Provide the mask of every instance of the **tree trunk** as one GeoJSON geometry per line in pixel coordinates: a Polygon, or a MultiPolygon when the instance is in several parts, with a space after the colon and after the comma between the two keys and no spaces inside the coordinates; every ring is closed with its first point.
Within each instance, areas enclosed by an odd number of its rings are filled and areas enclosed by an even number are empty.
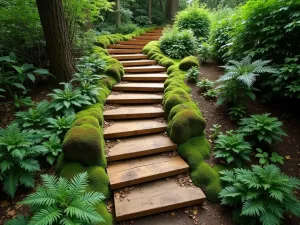
{"type": "Polygon", "coordinates": [[[46,43],[47,52],[49,57],[50,65],[50,72],[56,77],[58,81],[63,81],[65,82],[70,80],[72,75],[75,71],[74,60],[71,50],[71,45],[70,45],[68,29],[64,15],[63,6],[61,0],[36,0],[37,5],[43,30],[46,43]]]}
{"type": "Polygon", "coordinates": [[[166,16],[168,21],[172,21],[172,23],[175,19],[175,16],[179,9],[179,0],[167,0],[166,12],[166,16]]]}
{"type": "Polygon", "coordinates": [[[152,0],[148,0],[148,14],[149,24],[152,24],[152,17],[151,19],[152,15],[152,0]]]}
{"type": "Polygon", "coordinates": [[[116,0],[116,26],[117,28],[121,25],[121,21],[120,6],[121,8],[120,4],[120,0],[116,0]]]}

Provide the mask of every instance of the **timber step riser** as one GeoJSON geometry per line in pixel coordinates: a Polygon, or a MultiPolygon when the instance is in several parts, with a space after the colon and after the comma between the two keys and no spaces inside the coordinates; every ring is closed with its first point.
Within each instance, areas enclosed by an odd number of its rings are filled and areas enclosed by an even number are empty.
{"type": "Polygon", "coordinates": [[[113,49],[138,49],[142,50],[143,48],[143,46],[133,45],[108,45],[108,48],[113,49]]]}
{"type": "Polygon", "coordinates": [[[150,40],[146,41],[138,40],[135,40],[131,41],[124,41],[118,42],[118,44],[125,45],[135,45],[144,47],[144,46],[150,42],[150,40]]]}
{"type": "Polygon", "coordinates": [[[162,103],[163,99],[107,99],[106,102],[108,104],[126,104],[124,105],[131,104],[158,104],[162,103]]]}
{"type": "Polygon", "coordinates": [[[127,73],[153,73],[162,72],[166,72],[166,68],[154,68],[148,67],[150,68],[124,68],[126,74],[127,73]]]}
{"type": "Polygon", "coordinates": [[[107,49],[108,53],[111,54],[141,54],[142,52],[142,50],[140,49],[107,49]]]}
{"type": "Polygon", "coordinates": [[[164,82],[167,78],[168,77],[162,76],[151,77],[143,76],[126,76],[126,74],[123,78],[124,81],[141,82],[164,82]]]}
{"type": "Polygon", "coordinates": [[[167,127],[160,127],[156,128],[152,128],[148,129],[147,128],[142,130],[130,131],[118,132],[110,134],[105,134],[104,132],[104,138],[107,139],[117,138],[126,137],[136,136],[140,135],[151,134],[165,132],[167,129],[167,127]]]}
{"type": "Polygon", "coordinates": [[[128,114],[112,115],[105,115],[104,113],[104,119],[113,120],[119,120],[134,119],[151,118],[163,117],[164,116],[164,112],[159,112],[157,113],[152,113],[136,114],[128,114]]]}
{"type": "Polygon", "coordinates": [[[115,87],[117,86],[113,87],[113,91],[121,91],[138,92],[163,92],[164,90],[163,86],[162,88],[158,87],[115,87]]]}
{"type": "Polygon", "coordinates": [[[144,59],[148,59],[148,57],[149,56],[140,54],[138,55],[134,54],[131,54],[127,55],[110,55],[114,58],[118,60],[133,60],[144,59]]]}
{"type": "Polygon", "coordinates": [[[134,61],[119,61],[121,62],[123,66],[147,66],[154,65],[157,63],[153,60],[138,60],[134,61]]]}

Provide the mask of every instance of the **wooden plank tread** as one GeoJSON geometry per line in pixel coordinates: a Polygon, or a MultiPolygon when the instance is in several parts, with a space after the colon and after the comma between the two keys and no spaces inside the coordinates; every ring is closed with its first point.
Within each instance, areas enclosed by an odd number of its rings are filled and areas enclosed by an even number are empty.
{"type": "Polygon", "coordinates": [[[115,49],[143,49],[143,46],[137,45],[127,45],[116,44],[112,45],[108,45],[108,48],[115,49]]]}
{"type": "Polygon", "coordinates": [[[138,137],[130,138],[126,138],[118,140],[118,143],[111,148],[109,150],[106,157],[109,162],[132,158],[159,153],[174,150],[176,150],[177,146],[170,138],[165,136],[161,134],[152,134],[138,137]]]}
{"type": "Polygon", "coordinates": [[[118,91],[137,91],[154,92],[163,91],[164,89],[164,84],[162,83],[121,83],[123,84],[118,84],[113,87],[113,90],[118,91]]]}
{"type": "Polygon", "coordinates": [[[114,193],[114,200],[116,212],[116,219],[118,222],[124,220],[128,220],[143,216],[145,216],[168,211],[176,209],[200,204],[204,202],[206,198],[204,194],[200,188],[194,187],[183,187],[179,186],[176,182],[176,178],[171,178],[167,180],[165,179],[149,182],[144,184],[136,185],[135,188],[128,193],[126,197],[130,201],[124,200],[122,201],[120,197],[120,193],[116,191],[114,193]]]}
{"type": "Polygon", "coordinates": [[[159,122],[154,120],[148,119],[142,119],[144,120],[139,120],[119,121],[115,121],[111,126],[107,127],[104,131],[104,137],[105,139],[114,138],[125,137],[142,135],[147,134],[165,132],[167,127],[167,123],[165,121],[163,122],[159,122]]]}
{"type": "Polygon", "coordinates": [[[116,189],[130,186],[146,182],[163,178],[180,174],[189,171],[189,167],[187,163],[179,156],[171,157],[164,155],[154,155],[152,156],[145,156],[141,158],[133,159],[129,160],[125,160],[121,162],[117,162],[107,167],[107,173],[109,177],[110,181],[110,186],[112,190],[116,189]]]}
{"type": "Polygon", "coordinates": [[[106,101],[106,103],[117,104],[131,104],[150,103],[161,103],[163,99],[163,96],[158,94],[154,94],[128,93],[123,93],[125,94],[116,95],[112,95],[114,94],[109,95],[106,101]]]}
{"type": "Polygon", "coordinates": [[[147,106],[122,106],[118,108],[115,109],[105,110],[103,114],[105,119],[130,119],[135,118],[133,119],[142,118],[161,117],[163,117],[164,113],[164,111],[162,108],[153,106],[149,106],[145,105],[147,106]]]}
{"type": "Polygon", "coordinates": [[[123,80],[126,81],[150,81],[148,82],[155,81],[164,81],[169,77],[165,74],[144,74],[128,75],[127,74],[123,76],[123,80]]]}
{"type": "Polygon", "coordinates": [[[119,60],[127,60],[142,59],[148,59],[148,56],[143,54],[122,54],[118,55],[111,55],[111,57],[112,57],[119,60]]]}
{"type": "Polygon", "coordinates": [[[155,65],[156,63],[156,61],[154,60],[144,59],[140,59],[142,60],[135,60],[119,61],[121,62],[123,66],[137,66],[141,65],[142,66],[151,65],[155,65]]]}
{"type": "Polygon", "coordinates": [[[147,73],[164,72],[168,70],[164,67],[156,65],[151,65],[153,66],[136,66],[128,67],[124,67],[125,72],[128,73],[147,73]]]}

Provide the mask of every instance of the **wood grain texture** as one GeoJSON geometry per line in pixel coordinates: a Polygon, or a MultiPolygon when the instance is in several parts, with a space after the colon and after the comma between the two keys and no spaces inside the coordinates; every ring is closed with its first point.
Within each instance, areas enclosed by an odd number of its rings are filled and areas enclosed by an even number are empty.
{"type": "Polygon", "coordinates": [[[123,76],[123,80],[125,81],[142,82],[140,81],[155,82],[162,82],[164,81],[169,77],[165,74],[143,74],[127,75],[127,74],[123,76]]]}
{"type": "Polygon", "coordinates": [[[108,48],[113,49],[143,49],[143,46],[137,45],[124,45],[117,44],[113,45],[108,45],[108,48]]]}
{"type": "Polygon", "coordinates": [[[111,95],[107,98],[106,103],[113,104],[144,104],[157,103],[161,103],[163,99],[163,96],[158,94],[154,94],[138,93],[123,93],[125,94],[117,95],[111,95]]]}
{"type": "Polygon", "coordinates": [[[142,92],[160,92],[164,91],[164,84],[162,83],[137,83],[131,82],[133,83],[130,83],[118,84],[113,87],[114,92],[115,91],[125,91],[142,92]]]}
{"type": "Polygon", "coordinates": [[[118,55],[111,55],[111,57],[112,57],[119,60],[128,60],[143,59],[148,59],[148,56],[143,54],[122,54],[118,55]]]}
{"type": "Polygon", "coordinates": [[[131,54],[129,53],[137,54],[141,54],[142,52],[142,50],[140,49],[107,49],[108,53],[111,54],[131,54]]]}
{"type": "Polygon", "coordinates": [[[127,67],[130,66],[140,66],[155,65],[156,63],[156,61],[147,59],[142,59],[138,60],[134,60],[120,61],[122,64],[122,65],[127,67]]]}
{"type": "Polygon", "coordinates": [[[189,167],[187,163],[179,156],[174,157],[170,157],[161,155],[155,155],[153,156],[143,156],[145,157],[130,160],[126,160],[121,162],[110,165],[107,169],[107,171],[110,181],[110,186],[112,190],[130,186],[146,182],[163,178],[183,173],[189,171],[189,167]]]}
{"type": "Polygon", "coordinates": [[[124,69],[126,73],[147,73],[164,72],[168,70],[164,67],[160,66],[139,66],[135,67],[125,67],[124,69]]]}

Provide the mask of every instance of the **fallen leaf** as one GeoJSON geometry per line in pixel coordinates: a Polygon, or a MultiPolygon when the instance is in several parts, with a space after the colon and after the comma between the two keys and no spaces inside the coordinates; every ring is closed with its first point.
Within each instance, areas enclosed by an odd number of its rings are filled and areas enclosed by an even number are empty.
{"type": "Polygon", "coordinates": [[[16,215],[16,211],[14,210],[9,211],[7,212],[7,216],[12,217],[16,215]]]}
{"type": "Polygon", "coordinates": [[[286,155],[285,158],[287,160],[291,160],[292,158],[288,155],[286,155]]]}
{"type": "Polygon", "coordinates": [[[5,201],[2,202],[0,206],[3,208],[4,207],[6,207],[10,205],[10,203],[9,202],[5,200],[5,201]]]}
{"type": "Polygon", "coordinates": [[[196,215],[198,214],[198,210],[193,210],[193,214],[196,215]]]}

